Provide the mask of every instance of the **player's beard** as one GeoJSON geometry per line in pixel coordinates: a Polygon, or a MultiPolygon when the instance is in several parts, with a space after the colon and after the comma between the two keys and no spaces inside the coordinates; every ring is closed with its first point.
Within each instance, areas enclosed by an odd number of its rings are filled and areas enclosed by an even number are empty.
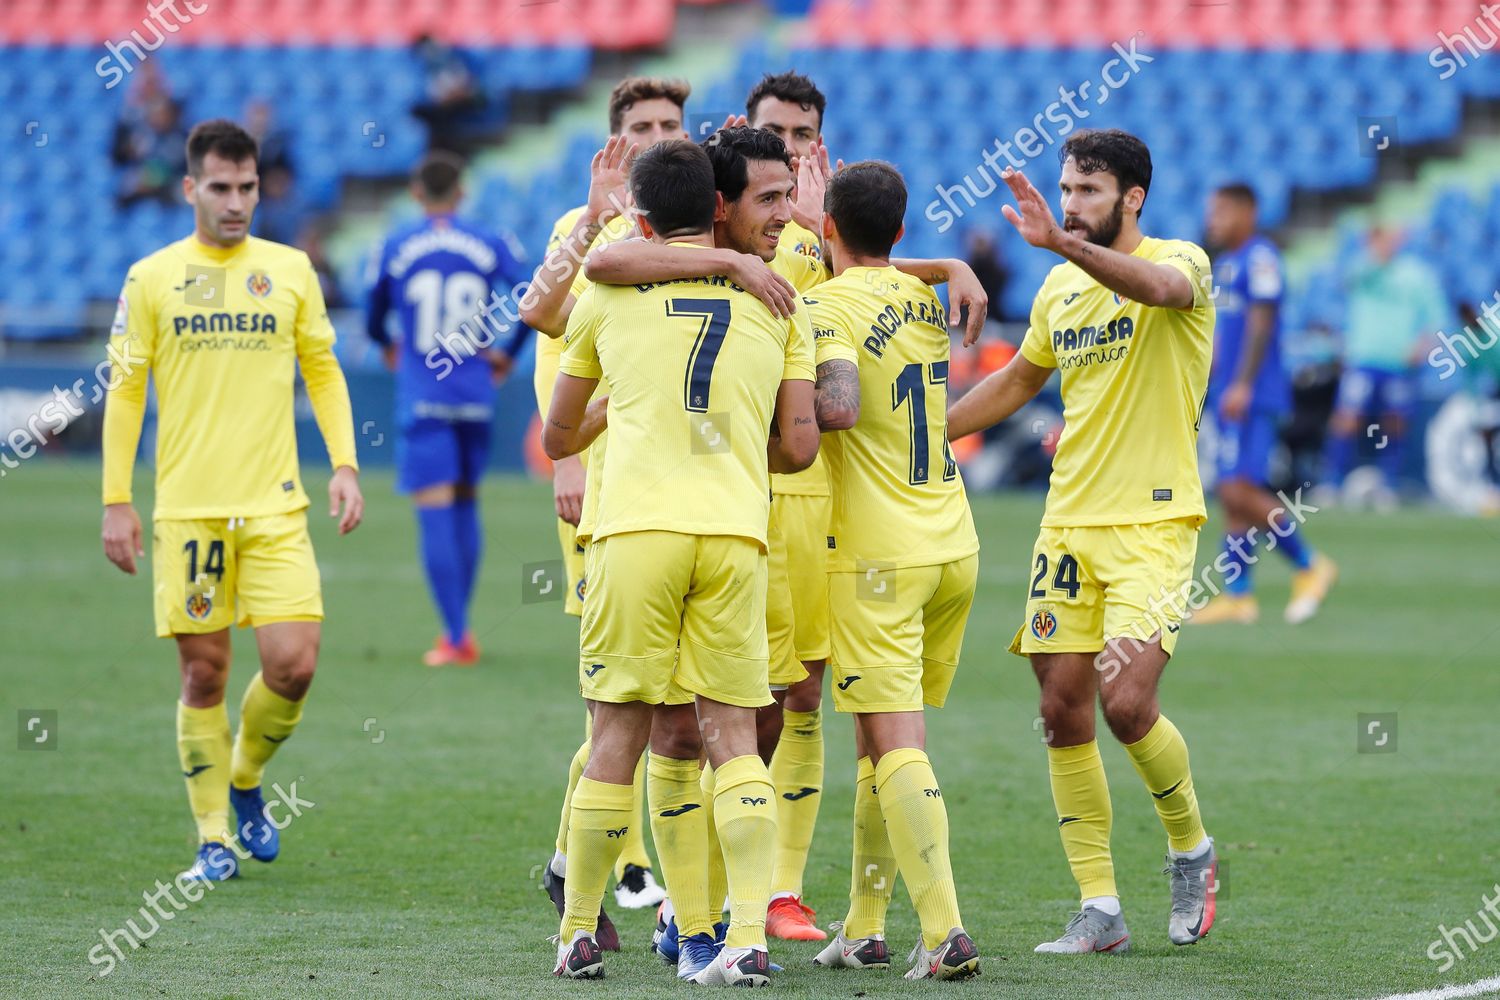
{"type": "Polygon", "coordinates": [[[1076,216],[1068,220],[1069,224],[1081,230],[1083,238],[1092,244],[1110,248],[1119,237],[1123,224],[1123,195],[1117,201],[1108,217],[1095,227],[1089,225],[1076,216]]]}

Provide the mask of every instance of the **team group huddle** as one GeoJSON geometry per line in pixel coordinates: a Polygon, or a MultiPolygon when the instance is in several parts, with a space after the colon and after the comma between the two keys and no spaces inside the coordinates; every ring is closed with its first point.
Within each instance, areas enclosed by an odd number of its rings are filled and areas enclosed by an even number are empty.
{"type": "Polygon", "coordinates": [[[543,876],[561,917],[555,975],[597,978],[619,939],[601,904],[613,876],[621,900],[642,889],[641,790],[666,888],[652,945],[684,981],[766,986],[774,975],[767,939],[824,940],[801,886],[823,786],[822,688],[828,674],[835,710],[854,715],[857,769],[849,911],[815,964],[864,969],[889,967],[884,918],[899,874],[922,924],[907,978],[957,979],[978,973],[981,953],[964,929],[949,856],[946,805],[926,749],[924,707],[942,707],[954,677],[977,582],[979,542],[949,441],[1005,420],[1062,367],[1067,430],[1059,444],[1026,616],[1011,651],[1031,657],[1041,683],[1060,832],[1083,897],[1080,911],[1043,953],[1123,952],[1129,944],[1108,848],[1110,803],[1093,731],[1096,700],[1148,786],[1168,835],[1172,941],[1192,944],[1212,927],[1217,857],[1200,820],[1183,738],[1156,707],[1155,689],[1181,623],[1151,600],[1190,577],[1204,508],[1195,455],[1215,325],[1207,256],[1195,244],[1142,237],[1135,223],[1150,180],[1149,152],[1122,132],[1076,133],[1064,151],[1064,227],[1020,174],[1006,177],[1019,206],[1005,213],[1029,241],[1065,256],[1038,296],[1021,355],[949,408],[949,317],[930,285],[949,282],[954,323],[967,311],[971,340],[986,303],[960,261],[892,259],[906,212],[907,189],[897,168],[876,160],[830,168],[820,132],[826,103],[810,79],[791,72],[765,78],[748,97],[746,114],[695,145],[683,133],[686,84],[640,77],[622,82],[611,99],[611,139],[594,159],[588,203],[559,220],[521,315],[539,332],[537,382],[545,451],[560,464],[557,504],[572,612],[581,615],[579,674],[590,723],[571,770],[555,853],[543,876]],[[1094,663],[1109,639],[1123,670],[1103,684],[1094,663]]]}
{"type": "MultiPolygon", "coordinates": [[[[823,689],[855,720],[856,783],[848,912],[814,962],[823,967],[887,969],[886,913],[899,875],[922,926],[906,978],[958,979],[979,973],[981,952],[964,929],[949,853],[948,814],[926,747],[925,707],[941,708],[953,683],[978,577],[980,543],[949,442],[1005,421],[1060,371],[1065,421],[1012,652],[1029,659],[1038,680],[1058,829],[1082,903],[1046,954],[1121,953],[1130,946],[1109,846],[1112,807],[1095,733],[1097,708],[1139,772],[1168,837],[1169,939],[1193,944],[1213,926],[1218,858],[1201,820],[1184,738],[1158,708],[1157,689],[1185,610],[1160,598],[1188,584],[1205,510],[1195,447],[1208,384],[1216,313],[1208,257],[1195,243],[1142,236],[1138,223],[1153,169],[1145,144],[1118,129],[1074,132],[1062,147],[1061,222],[1023,174],[1008,170],[1006,218],[1030,244],[1062,257],[1037,295],[1020,353],[960,399],[948,400],[950,327],[965,319],[965,346],[977,339],[987,302],[970,268],[955,260],[897,260],[908,195],[898,168],[876,160],[832,167],[820,137],[827,102],[808,77],[789,72],[761,80],[740,117],[697,144],[684,133],[685,82],[635,77],[611,95],[609,140],[592,162],[588,203],[562,217],[519,307],[538,333],[536,384],[569,584],[566,610],[580,617],[579,684],[589,712],[585,737],[572,761],[555,850],[543,878],[561,917],[555,975],[596,979],[619,939],[601,904],[612,879],[618,900],[660,905],[653,947],[686,980],[705,985],[769,985],[775,973],[767,938],[825,941],[801,887],[824,784],[823,689]],[[642,807],[650,821],[665,895],[643,847],[642,807]],[[949,284],[947,312],[931,286],[949,284]]],[[[222,881],[280,849],[260,788],[265,764],[296,728],[317,661],[322,608],[292,427],[293,372],[299,364],[334,467],[329,509],[346,533],[362,518],[351,411],[318,281],[304,253],[247,235],[258,191],[255,141],[232,123],[215,120],[192,130],[184,189],[197,231],[132,267],[111,334],[111,357],[131,359],[111,389],[105,422],[104,549],[128,573],[144,550],[129,485],[152,373],[159,409],[153,555],[158,635],[176,638],[183,681],[176,736],[201,848],[183,880],[222,881]],[[247,687],[234,740],[224,705],[232,624],[255,627],[262,668],[247,687]]],[[[520,252],[455,217],[461,168],[435,153],[413,178],[427,218],[388,239],[373,268],[370,336],[387,344],[386,312],[400,310],[398,486],[415,500],[428,576],[446,625],[428,664],[472,663],[478,654],[465,619],[480,556],[475,490],[488,446],[489,366],[459,363],[445,381],[423,364],[436,337],[481,306],[485,288],[519,281],[520,252]]]]}

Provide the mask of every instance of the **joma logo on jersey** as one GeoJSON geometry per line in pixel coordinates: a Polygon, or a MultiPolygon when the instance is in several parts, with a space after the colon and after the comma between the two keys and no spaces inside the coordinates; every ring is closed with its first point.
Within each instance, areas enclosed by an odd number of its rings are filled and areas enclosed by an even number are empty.
{"type": "Polygon", "coordinates": [[[922,322],[946,331],[947,323],[945,312],[939,304],[926,301],[914,303],[908,299],[903,310],[889,303],[870,326],[871,334],[863,343],[864,348],[876,357],[882,357],[886,346],[902,326],[916,322],[922,322]]]}
{"type": "Polygon", "coordinates": [[[1131,338],[1134,332],[1133,320],[1128,316],[1109,321],[1107,324],[1085,326],[1078,329],[1053,330],[1053,352],[1078,350],[1112,343],[1131,338]]]}
{"type": "Polygon", "coordinates": [[[277,332],[276,316],[271,313],[239,313],[217,312],[211,313],[195,312],[190,316],[177,316],[173,318],[174,334],[179,336],[183,334],[260,333],[273,334],[277,332]]]}

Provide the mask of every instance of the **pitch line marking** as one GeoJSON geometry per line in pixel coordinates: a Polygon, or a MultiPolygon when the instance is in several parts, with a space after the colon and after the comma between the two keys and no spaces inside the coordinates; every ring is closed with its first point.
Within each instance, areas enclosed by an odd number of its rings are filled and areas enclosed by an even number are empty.
{"type": "Polygon", "coordinates": [[[1449,986],[1425,991],[1392,995],[1378,999],[1380,1000],[1451,1000],[1492,995],[1500,992],[1500,976],[1460,986],[1449,986]]]}

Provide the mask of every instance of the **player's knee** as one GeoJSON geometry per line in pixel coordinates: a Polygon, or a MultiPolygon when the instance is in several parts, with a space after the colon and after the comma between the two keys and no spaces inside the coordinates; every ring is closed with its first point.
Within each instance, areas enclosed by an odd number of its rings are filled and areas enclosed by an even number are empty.
{"type": "Polygon", "coordinates": [[[1117,694],[1101,699],[1105,720],[1111,731],[1120,742],[1127,744],[1137,742],[1145,736],[1159,713],[1156,699],[1144,693],[1122,688],[1117,694]]]}
{"type": "Polygon", "coordinates": [[[653,719],[649,743],[651,751],[659,756],[680,760],[695,759],[700,756],[703,743],[695,712],[658,712],[653,719]]]}
{"type": "Polygon", "coordinates": [[[210,652],[183,655],[180,663],[182,679],[182,695],[185,703],[200,706],[216,704],[221,700],[227,683],[229,666],[227,654],[221,655],[210,652]]]}
{"type": "Polygon", "coordinates": [[[317,651],[315,647],[294,652],[263,665],[267,685],[276,693],[290,700],[301,700],[309,689],[316,669],[317,651]]]}

